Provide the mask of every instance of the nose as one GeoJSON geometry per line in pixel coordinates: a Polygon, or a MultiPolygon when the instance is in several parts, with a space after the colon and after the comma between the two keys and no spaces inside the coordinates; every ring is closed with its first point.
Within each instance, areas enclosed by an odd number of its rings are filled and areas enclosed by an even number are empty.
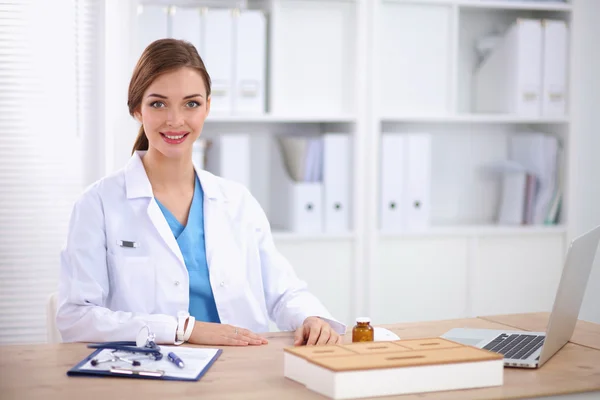
{"type": "Polygon", "coordinates": [[[172,108],[168,110],[167,115],[167,120],[166,122],[168,126],[173,127],[178,127],[183,125],[184,121],[182,112],[175,108],[172,108]]]}

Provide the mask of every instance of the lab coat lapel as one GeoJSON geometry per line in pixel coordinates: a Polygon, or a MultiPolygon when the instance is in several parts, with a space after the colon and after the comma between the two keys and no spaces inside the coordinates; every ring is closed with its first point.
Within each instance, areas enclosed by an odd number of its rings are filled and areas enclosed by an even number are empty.
{"type": "Polygon", "coordinates": [[[228,237],[228,224],[227,211],[226,207],[228,202],[219,189],[214,176],[202,170],[197,170],[204,195],[204,215],[205,247],[207,262],[209,268],[209,272],[214,276],[215,269],[224,262],[223,258],[226,254],[224,247],[228,237]]]}
{"type": "Polygon", "coordinates": [[[143,151],[136,151],[132,156],[125,168],[125,176],[127,197],[129,200],[140,198],[150,198],[149,204],[147,208],[147,213],[152,223],[161,237],[181,263],[181,265],[185,267],[184,259],[178,244],[163,214],[154,198],[152,188],[144,168],[141,158],[147,152],[143,151]]]}
{"type": "Polygon", "coordinates": [[[147,211],[150,219],[162,238],[183,266],[186,266],[180,248],[164,215],[154,198],[151,198],[147,211]]]}

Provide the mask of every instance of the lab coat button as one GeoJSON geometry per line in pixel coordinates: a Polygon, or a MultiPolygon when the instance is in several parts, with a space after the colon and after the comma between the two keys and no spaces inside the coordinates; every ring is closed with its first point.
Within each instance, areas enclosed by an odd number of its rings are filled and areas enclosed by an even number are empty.
{"type": "Polygon", "coordinates": [[[221,287],[224,287],[225,286],[225,282],[223,281],[221,281],[220,284],[221,287]]]}
{"type": "Polygon", "coordinates": [[[180,282],[178,281],[176,281],[174,282],[175,286],[179,286],[180,282]]]}

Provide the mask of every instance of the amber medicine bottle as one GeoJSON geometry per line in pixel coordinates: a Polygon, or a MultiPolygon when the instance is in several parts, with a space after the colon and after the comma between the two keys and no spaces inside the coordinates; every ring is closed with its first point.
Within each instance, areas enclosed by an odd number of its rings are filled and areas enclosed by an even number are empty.
{"type": "Polygon", "coordinates": [[[352,342],[368,342],[374,340],[374,330],[370,323],[370,318],[366,317],[360,317],[356,319],[356,324],[353,328],[352,333],[352,342]]]}

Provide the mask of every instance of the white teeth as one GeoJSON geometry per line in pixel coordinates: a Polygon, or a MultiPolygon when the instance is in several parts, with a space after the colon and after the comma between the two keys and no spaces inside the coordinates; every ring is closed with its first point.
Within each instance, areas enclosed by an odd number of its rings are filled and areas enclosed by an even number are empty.
{"type": "Polygon", "coordinates": [[[169,139],[173,140],[177,140],[182,138],[186,135],[173,136],[165,135],[165,137],[167,137],[169,139]]]}

